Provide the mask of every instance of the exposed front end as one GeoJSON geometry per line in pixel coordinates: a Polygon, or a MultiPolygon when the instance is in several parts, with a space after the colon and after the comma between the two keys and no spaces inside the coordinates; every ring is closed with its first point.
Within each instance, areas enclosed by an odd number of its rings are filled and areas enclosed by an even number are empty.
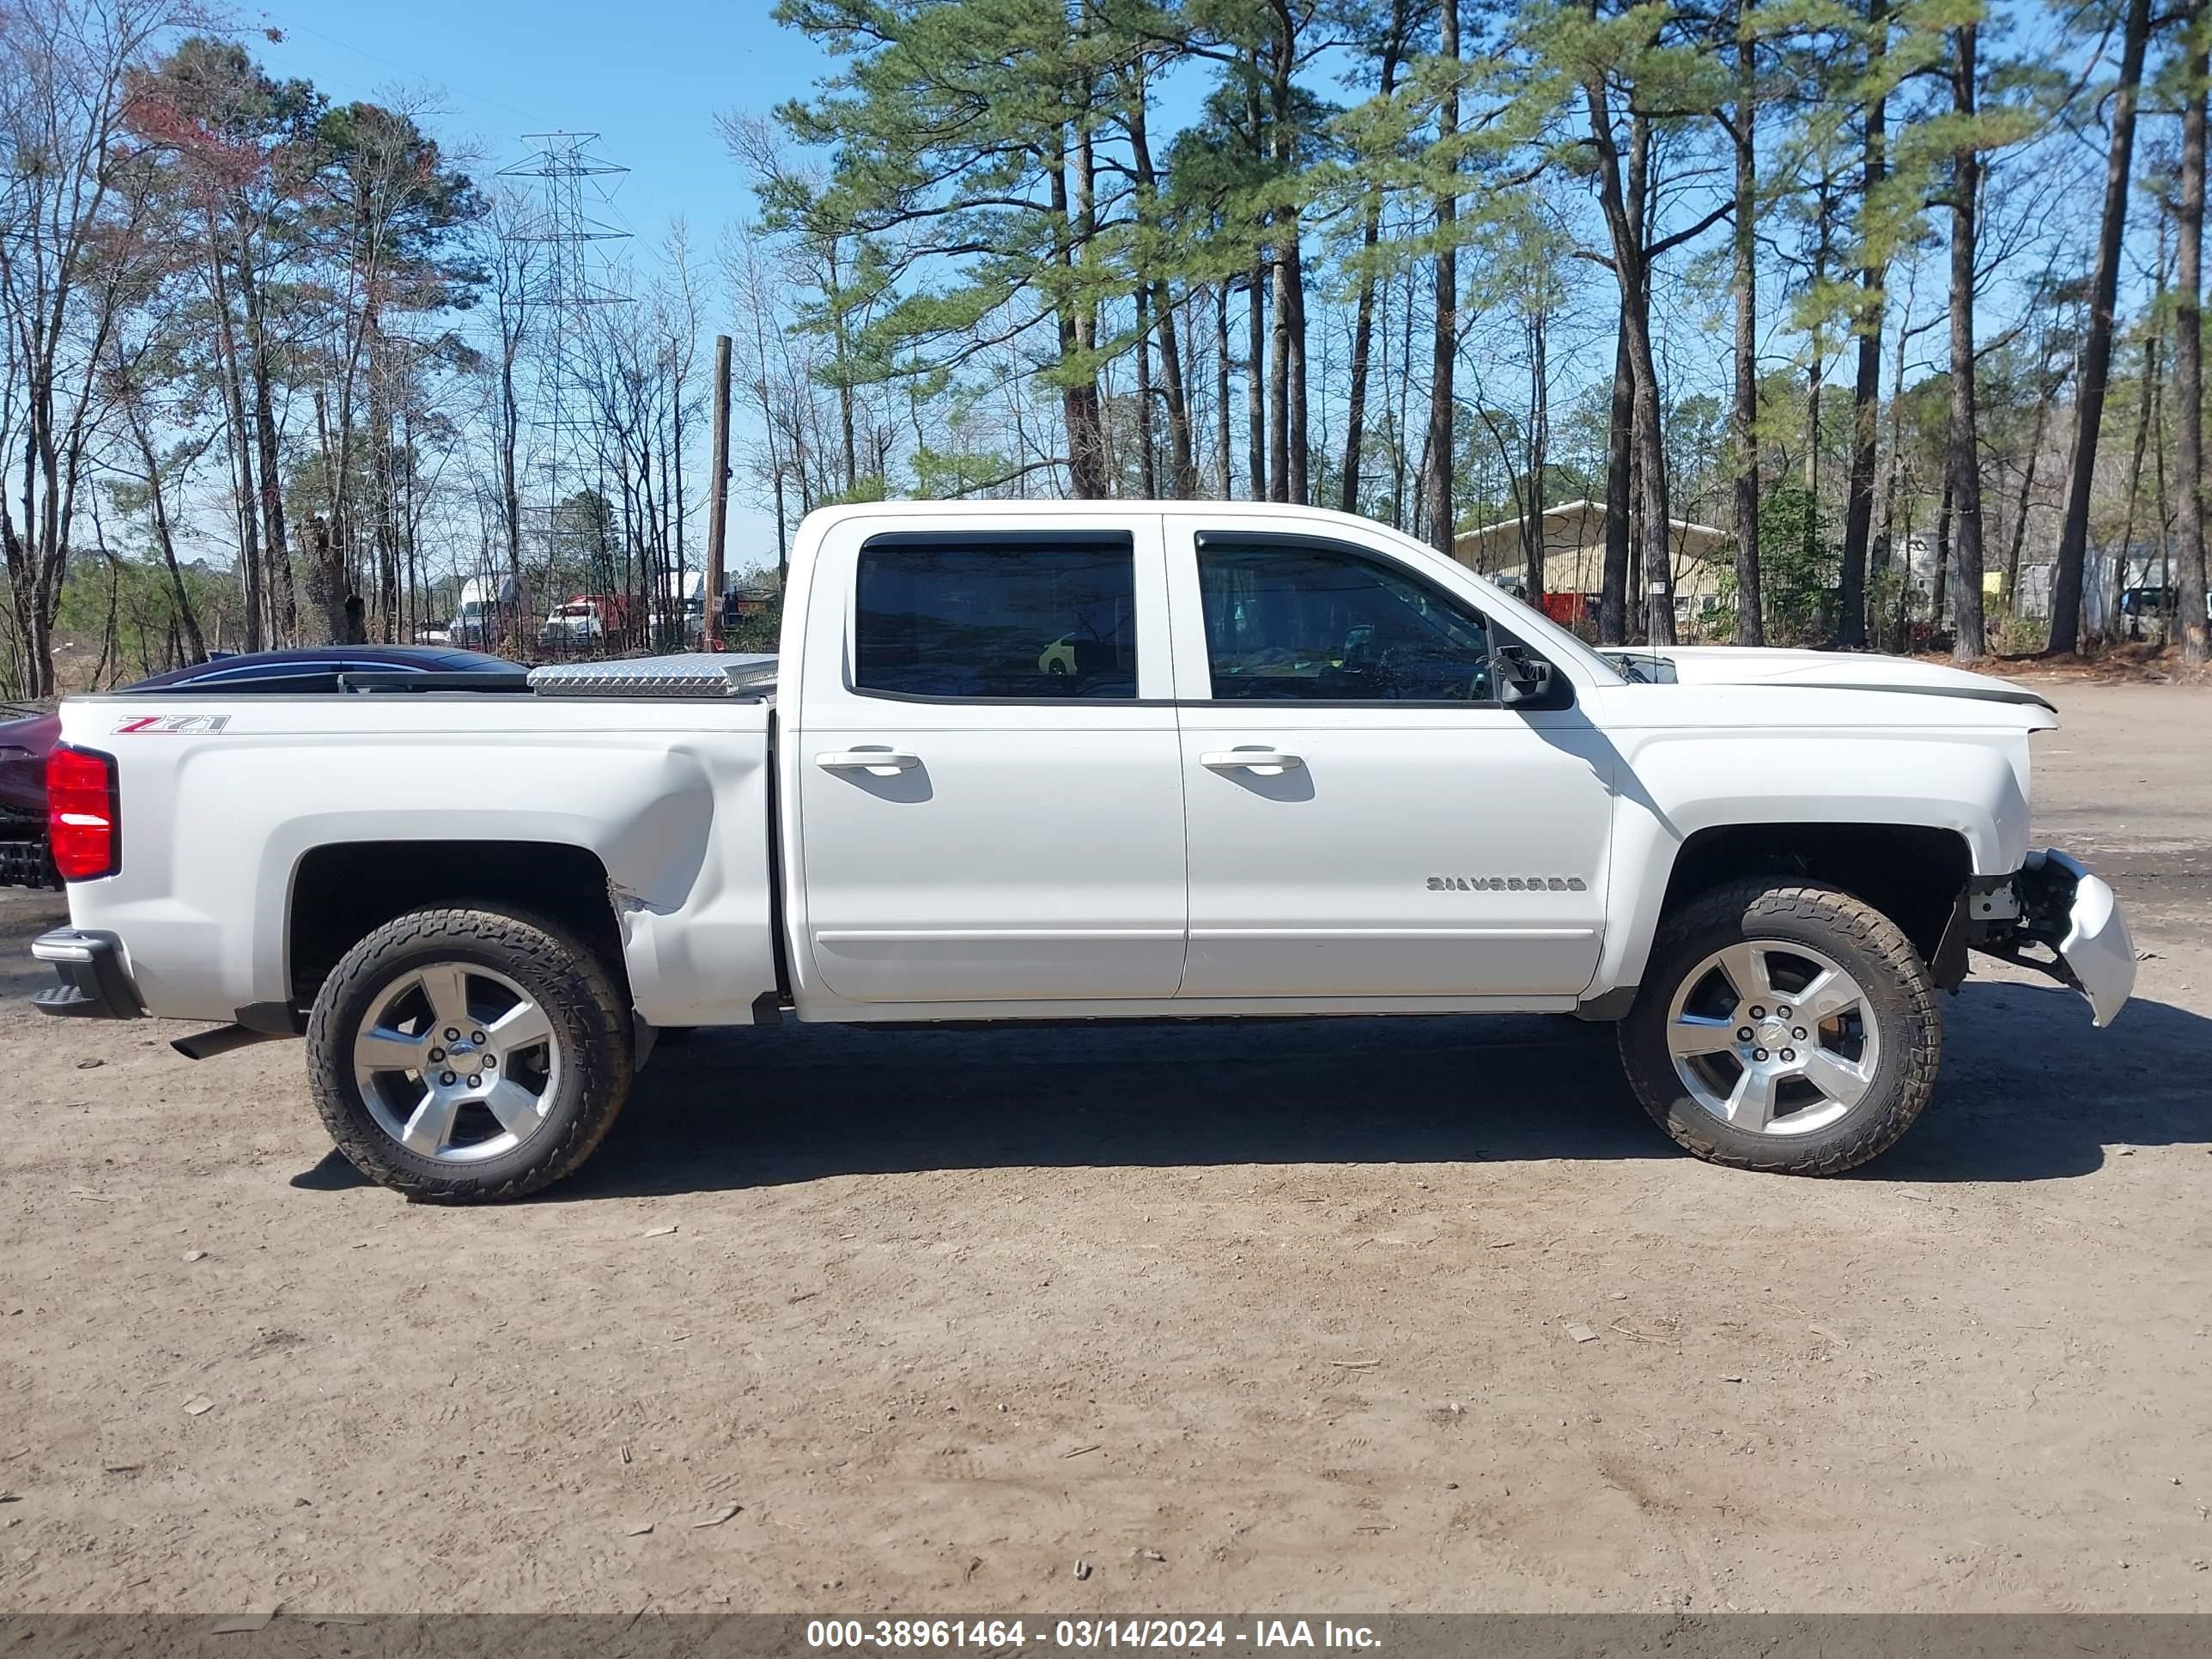
{"type": "Polygon", "coordinates": [[[2031,853],[2020,871],[1996,882],[1979,883],[1966,899],[1966,943],[1978,951],[2043,973],[2077,990],[2089,1004],[2096,1027],[2111,1024],[2132,993],[2136,970],[2136,950],[2112,888],[2069,854],[2055,848],[2031,853]]]}

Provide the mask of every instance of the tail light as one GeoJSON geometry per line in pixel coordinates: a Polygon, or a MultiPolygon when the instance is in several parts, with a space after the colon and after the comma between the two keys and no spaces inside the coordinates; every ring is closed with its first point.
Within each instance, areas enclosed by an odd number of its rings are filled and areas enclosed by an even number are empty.
{"type": "Polygon", "coordinates": [[[120,842],[119,805],[115,760],[107,755],[62,744],[49,755],[46,771],[49,848],[57,870],[65,880],[83,881],[112,876],[119,868],[120,842]]]}

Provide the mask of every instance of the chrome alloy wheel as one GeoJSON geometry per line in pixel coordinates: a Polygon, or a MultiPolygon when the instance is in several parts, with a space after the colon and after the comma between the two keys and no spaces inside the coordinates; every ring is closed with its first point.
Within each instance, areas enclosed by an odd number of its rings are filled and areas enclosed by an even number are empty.
{"type": "Polygon", "coordinates": [[[353,1043],[353,1072],[363,1101],[380,1129],[417,1156],[450,1164],[474,1163],[512,1151],[537,1133],[558,1095],[562,1061],[550,1019],[542,1006],[513,979],[477,964],[447,961],[410,971],[384,988],[359,1027],[353,1043]]]}
{"type": "Polygon", "coordinates": [[[1735,944],[1711,954],[1683,978],[1669,1007],[1665,1038],[1677,1077],[1699,1109],[1737,1130],[1776,1136],[1808,1133],[1832,1124],[1860,1103],[1874,1084],[1881,1058],[1879,1026],[1864,990],[1839,964],[1820,951],[1799,943],[1768,940],[1735,944]]]}

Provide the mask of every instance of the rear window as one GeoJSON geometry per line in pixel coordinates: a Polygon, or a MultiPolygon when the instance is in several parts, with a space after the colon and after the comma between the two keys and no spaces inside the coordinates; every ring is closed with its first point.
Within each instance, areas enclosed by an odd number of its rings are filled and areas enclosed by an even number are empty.
{"type": "Polygon", "coordinates": [[[1134,698],[1137,690],[1133,555],[1123,537],[1113,542],[995,544],[947,543],[869,544],[860,553],[854,680],[860,690],[912,696],[1027,700],[1134,698]]]}

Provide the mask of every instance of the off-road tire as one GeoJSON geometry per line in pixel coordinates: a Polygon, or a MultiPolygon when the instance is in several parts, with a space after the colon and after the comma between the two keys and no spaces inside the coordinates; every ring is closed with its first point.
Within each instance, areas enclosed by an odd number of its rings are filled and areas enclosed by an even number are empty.
{"type": "Polygon", "coordinates": [[[364,1176],[415,1200],[453,1205],[520,1198],[565,1177],[585,1161],[612,1126],[625,1103],[633,1071],[631,1014],[612,975],[595,953],[555,925],[539,918],[485,909],[455,908],[411,912],[384,925],[345,953],[317,996],[306,1035],[309,1079],[318,1110],[339,1150],[364,1176]],[[400,1145],[378,1125],[362,1097],[353,1066],[352,1038],[375,999],[401,975],[440,960],[473,963],[507,976],[529,991],[550,1018],[563,1065],[559,1091],[540,1128],[505,1154],[460,1166],[425,1158],[400,1145]]]}
{"type": "Polygon", "coordinates": [[[1930,1097],[1940,1061],[1942,1032],[1934,981],[1918,952],[1897,925],[1871,905],[1839,889],[1790,878],[1753,878],[1726,884],[1698,896],[1662,921],[1636,1003],[1617,1029],[1622,1060],[1631,1086],[1650,1115],[1680,1146],[1709,1162],[1736,1168],[1800,1175],[1834,1175],[1863,1164],[1890,1147],[1914,1121],[1930,1097]],[[1874,1084],[1846,1115],[1820,1129],[1800,1135],[1763,1134],[1734,1127],[1698,1106],[1685,1089],[1668,1051],[1665,1024],[1680,980],[1715,951],[1742,941],[1801,942],[1826,953],[1857,980],[1880,1025],[1881,1049],[1874,1084]]]}

